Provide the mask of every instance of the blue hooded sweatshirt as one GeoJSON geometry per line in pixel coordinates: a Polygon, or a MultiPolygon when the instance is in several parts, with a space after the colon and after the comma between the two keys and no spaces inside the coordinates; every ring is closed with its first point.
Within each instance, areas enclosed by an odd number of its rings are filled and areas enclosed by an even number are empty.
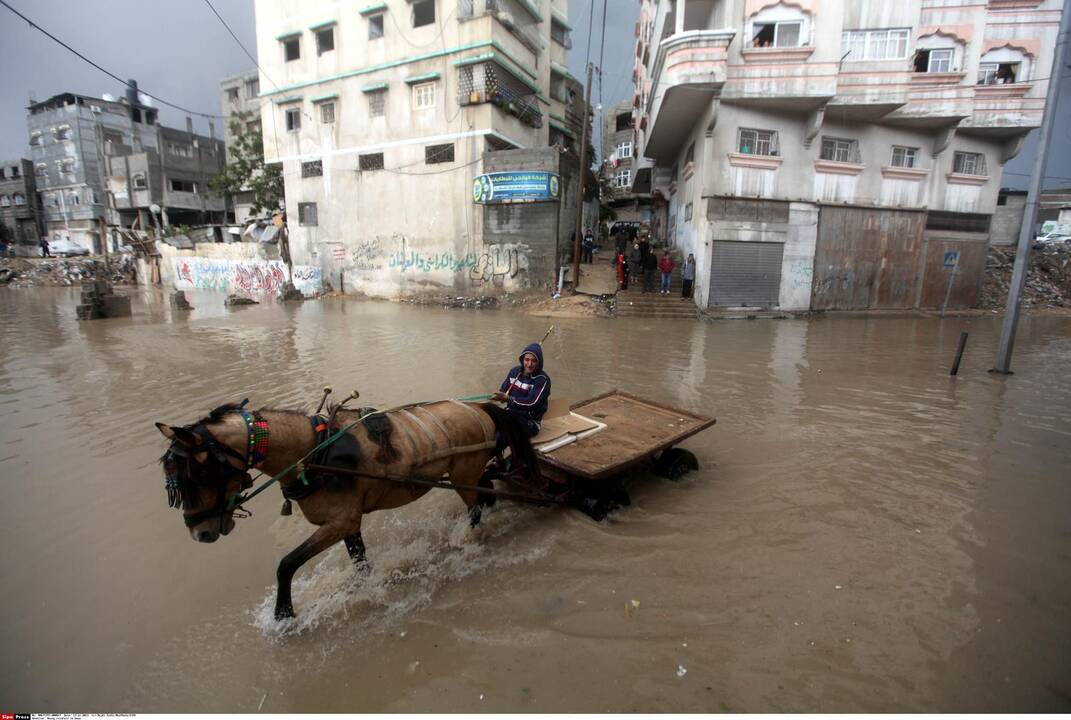
{"type": "Polygon", "coordinates": [[[543,355],[541,347],[538,343],[532,343],[526,347],[519,357],[522,364],[512,368],[500,387],[500,392],[505,393],[509,387],[513,386],[509,393],[507,404],[507,410],[530,420],[540,423],[546,411],[551,390],[551,380],[543,370],[543,355]],[[523,376],[523,356],[531,352],[537,359],[536,371],[530,376],[523,376]]]}

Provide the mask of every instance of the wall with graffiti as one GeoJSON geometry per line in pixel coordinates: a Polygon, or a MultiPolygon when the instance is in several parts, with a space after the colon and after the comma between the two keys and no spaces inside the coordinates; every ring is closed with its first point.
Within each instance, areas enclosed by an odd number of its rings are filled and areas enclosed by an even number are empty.
{"type": "MultiPolygon", "coordinates": [[[[232,260],[193,256],[189,257],[175,257],[171,259],[174,277],[174,286],[178,289],[220,290],[230,293],[277,295],[287,280],[287,268],[281,260],[232,260]]],[[[295,266],[293,283],[304,294],[311,295],[320,291],[322,275],[320,268],[308,266],[295,266]]]]}

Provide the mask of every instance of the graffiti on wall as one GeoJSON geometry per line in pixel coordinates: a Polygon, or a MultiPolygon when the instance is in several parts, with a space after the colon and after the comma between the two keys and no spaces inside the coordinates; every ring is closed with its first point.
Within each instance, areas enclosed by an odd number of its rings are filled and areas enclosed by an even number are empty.
{"type": "Polygon", "coordinates": [[[378,237],[361,240],[351,251],[350,256],[351,264],[354,270],[361,271],[374,271],[382,268],[382,262],[383,254],[381,248],[380,241],[378,237]]]}
{"type": "Polygon", "coordinates": [[[526,265],[524,256],[517,248],[498,245],[491,245],[481,254],[470,252],[460,256],[449,251],[431,254],[425,254],[418,251],[398,251],[389,255],[388,268],[404,272],[416,272],[427,273],[439,271],[458,273],[466,272],[473,281],[488,282],[501,278],[515,278],[526,265]]]}
{"type": "Polygon", "coordinates": [[[498,245],[488,246],[488,251],[482,254],[476,264],[470,271],[470,277],[474,280],[485,282],[490,282],[498,278],[513,278],[521,271],[521,257],[517,249],[498,245]]]}
{"type": "MultiPolygon", "coordinates": [[[[221,290],[219,291],[273,294],[279,292],[286,280],[286,267],[281,260],[234,260],[197,257],[173,257],[175,289],[221,290]]],[[[303,293],[312,294],[320,291],[322,283],[322,273],[319,267],[305,266],[294,266],[293,284],[303,293]]]]}

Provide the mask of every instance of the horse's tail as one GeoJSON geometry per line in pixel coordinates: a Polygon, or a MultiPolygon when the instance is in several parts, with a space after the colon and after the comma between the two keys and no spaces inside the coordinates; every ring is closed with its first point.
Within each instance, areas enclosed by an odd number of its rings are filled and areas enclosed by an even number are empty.
{"type": "Polygon", "coordinates": [[[521,472],[525,481],[536,486],[542,479],[537,456],[532,446],[528,432],[521,420],[498,405],[491,403],[483,403],[479,407],[490,416],[496,429],[506,440],[511,450],[514,468],[521,472]]]}

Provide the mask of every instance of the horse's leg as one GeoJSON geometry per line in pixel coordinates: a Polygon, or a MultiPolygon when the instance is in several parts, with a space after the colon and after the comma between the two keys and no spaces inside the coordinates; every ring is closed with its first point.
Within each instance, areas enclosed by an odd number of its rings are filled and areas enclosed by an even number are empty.
{"type": "Polygon", "coordinates": [[[366,554],[366,550],[360,530],[343,538],[343,540],[352,563],[359,574],[366,575],[371,571],[371,564],[367,559],[366,554]]]}
{"type": "Polygon", "coordinates": [[[277,568],[277,578],[278,586],[275,610],[275,618],[279,620],[289,617],[294,617],[294,611],[291,596],[291,586],[293,577],[298,569],[309,560],[342,538],[337,528],[324,524],[299,546],[284,557],[277,568]]]}
{"type": "MultiPolygon", "coordinates": [[[[485,453],[475,453],[464,456],[456,457],[449,473],[449,479],[454,485],[490,487],[490,481],[483,482],[482,475],[489,456],[485,453]]],[[[469,490],[457,490],[458,493],[468,508],[471,528],[477,526],[481,520],[483,506],[494,504],[483,502],[484,494],[469,490]]]]}

